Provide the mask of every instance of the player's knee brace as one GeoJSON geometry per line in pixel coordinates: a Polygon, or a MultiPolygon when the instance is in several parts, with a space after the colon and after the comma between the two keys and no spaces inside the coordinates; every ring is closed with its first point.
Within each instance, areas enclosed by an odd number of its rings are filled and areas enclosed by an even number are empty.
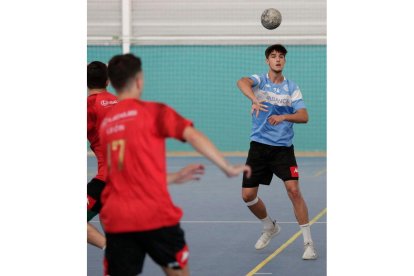
{"type": "Polygon", "coordinates": [[[257,196],[255,199],[249,202],[246,202],[246,204],[248,207],[256,204],[259,200],[259,199],[257,196]]]}

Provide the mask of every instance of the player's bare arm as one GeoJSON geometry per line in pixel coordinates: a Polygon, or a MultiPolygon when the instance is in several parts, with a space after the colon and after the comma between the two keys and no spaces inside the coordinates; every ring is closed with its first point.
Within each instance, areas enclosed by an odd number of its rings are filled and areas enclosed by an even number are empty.
{"type": "Polygon", "coordinates": [[[288,121],[294,123],[307,123],[308,121],[308,115],[307,110],[303,108],[304,109],[299,109],[296,113],[292,114],[275,115],[269,116],[268,121],[271,125],[276,125],[282,122],[283,121],[288,121]]]}
{"type": "Polygon", "coordinates": [[[205,169],[203,165],[201,164],[190,164],[185,167],[181,169],[177,172],[167,174],[167,183],[170,184],[179,184],[187,182],[193,180],[199,180],[202,174],[203,176],[205,169]]]}
{"type": "Polygon", "coordinates": [[[105,238],[93,225],[88,222],[87,225],[87,242],[101,249],[104,249],[106,243],[106,239],[105,238]]]}
{"type": "Polygon", "coordinates": [[[263,111],[267,112],[266,105],[264,104],[264,100],[262,101],[258,101],[253,92],[252,87],[254,83],[251,79],[247,77],[242,77],[237,83],[237,85],[241,92],[248,98],[252,101],[252,106],[251,113],[256,112],[256,117],[258,116],[259,112],[259,111],[263,111]]]}
{"type": "Polygon", "coordinates": [[[184,139],[196,150],[201,154],[211,161],[216,165],[229,177],[233,177],[245,172],[247,177],[250,177],[251,173],[251,167],[244,165],[232,165],[227,162],[221,153],[209,139],[202,133],[193,127],[189,126],[185,128],[183,135],[184,139]]]}

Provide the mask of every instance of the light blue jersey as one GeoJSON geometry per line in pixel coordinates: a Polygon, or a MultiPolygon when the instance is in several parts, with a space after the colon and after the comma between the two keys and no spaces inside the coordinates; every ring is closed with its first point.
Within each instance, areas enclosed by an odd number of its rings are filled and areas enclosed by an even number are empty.
{"type": "Polygon", "coordinates": [[[300,109],[306,108],[299,88],[295,82],[286,79],[280,84],[274,84],[269,78],[267,73],[260,75],[253,75],[249,78],[254,81],[252,88],[256,98],[260,101],[265,100],[264,104],[267,106],[268,112],[260,111],[257,118],[255,111],[252,115],[252,127],[251,140],[264,144],[275,146],[291,146],[294,134],[293,129],[293,123],[286,121],[284,121],[276,125],[272,125],[268,122],[268,118],[273,115],[293,114],[300,109]]]}

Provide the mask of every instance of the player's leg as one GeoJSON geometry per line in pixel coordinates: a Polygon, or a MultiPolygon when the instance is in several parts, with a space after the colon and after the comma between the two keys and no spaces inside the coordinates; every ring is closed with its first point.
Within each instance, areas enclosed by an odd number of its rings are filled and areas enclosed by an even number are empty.
{"type": "MultiPolygon", "coordinates": [[[[105,182],[94,177],[87,185],[87,220],[88,222],[99,213],[102,206],[100,200],[100,196],[105,186],[105,182]]],[[[105,238],[95,227],[88,223],[87,226],[87,242],[102,249],[104,248],[106,243],[105,238]]]]}
{"type": "Polygon", "coordinates": [[[309,224],[308,209],[306,203],[301,193],[299,186],[299,181],[297,180],[286,180],[288,181],[284,181],[285,187],[288,195],[292,203],[294,211],[295,216],[299,224],[300,225],[309,224]]]}
{"type": "Polygon", "coordinates": [[[144,248],[139,240],[142,232],[131,233],[106,233],[106,237],[107,245],[105,250],[104,269],[104,275],[119,276],[132,276],[139,275],[142,271],[146,253],[144,248]]]}
{"type": "Polygon", "coordinates": [[[188,276],[189,274],[189,269],[187,264],[186,266],[178,270],[176,269],[171,268],[163,267],[162,268],[165,274],[165,275],[170,276],[188,276]]]}
{"type": "Polygon", "coordinates": [[[266,218],[268,216],[267,213],[266,207],[263,201],[257,196],[258,192],[258,186],[256,187],[243,187],[242,190],[242,196],[243,200],[246,204],[246,205],[249,209],[257,218],[261,220],[266,218]]]}
{"type": "Polygon", "coordinates": [[[258,187],[251,188],[247,188],[243,187],[242,190],[242,197],[250,211],[262,222],[263,226],[262,234],[261,235],[254,246],[258,250],[265,248],[270,242],[270,240],[280,232],[280,227],[267,213],[266,207],[264,203],[257,195],[258,187]]]}
{"type": "Polygon", "coordinates": [[[308,213],[307,205],[301,193],[299,186],[299,174],[293,146],[289,147],[282,147],[275,150],[275,157],[277,157],[273,167],[273,172],[284,182],[287,193],[292,203],[295,216],[303,234],[305,249],[303,259],[316,259],[317,255],[313,246],[313,242],[311,237],[308,213]]]}
{"type": "Polygon", "coordinates": [[[295,215],[298,222],[302,231],[304,242],[304,253],[302,257],[303,259],[308,260],[317,259],[317,254],[313,244],[309,222],[308,211],[306,203],[301,193],[299,186],[299,180],[289,180],[284,182],[289,197],[292,203],[295,215]]]}
{"type": "Polygon", "coordinates": [[[280,232],[280,227],[268,214],[264,203],[258,196],[258,191],[259,183],[269,185],[271,181],[273,173],[267,166],[266,158],[263,158],[269,146],[253,142],[250,145],[248,157],[246,163],[248,165],[252,168],[252,174],[250,178],[243,177],[242,190],[242,198],[251,212],[259,219],[260,219],[263,225],[263,229],[262,234],[254,246],[257,250],[265,248],[269,243],[272,238],[280,232]]]}
{"type": "Polygon", "coordinates": [[[185,240],[184,233],[179,224],[169,227],[165,227],[152,231],[148,231],[145,235],[143,241],[146,251],[155,262],[160,265],[166,275],[171,276],[185,276],[189,275],[188,263],[189,253],[188,247],[185,240]]]}
{"type": "Polygon", "coordinates": [[[92,225],[88,222],[87,225],[87,241],[88,243],[97,247],[103,249],[105,248],[106,240],[104,236],[92,225]]]}
{"type": "MultiPolygon", "coordinates": [[[[250,178],[248,178],[243,174],[242,191],[242,198],[245,203],[250,210],[258,219],[263,220],[268,216],[264,202],[258,197],[258,193],[259,183],[265,184],[269,185],[271,181],[272,177],[272,172],[267,166],[265,162],[264,158],[262,158],[263,152],[266,148],[263,147],[264,145],[255,142],[251,142],[246,164],[252,168],[252,174],[250,178]]],[[[264,225],[266,229],[272,225],[264,225]]]]}

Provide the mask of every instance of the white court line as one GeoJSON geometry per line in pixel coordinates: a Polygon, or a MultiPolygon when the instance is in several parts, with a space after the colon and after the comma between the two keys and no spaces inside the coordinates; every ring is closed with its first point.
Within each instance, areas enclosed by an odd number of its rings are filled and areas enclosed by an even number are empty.
{"type": "MultiPolygon", "coordinates": [[[[181,221],[181,223],[257,223],[257,224],[262,222],[259,221],[181,221]]],[[[297,222],[283,222],[277,221],[277,223],[284,224],[297,224],[297,222]]],[[[327,223],[325,222],[316,222],[319,223],[327,223]]]]}
{"type": "MultiPolygon", "coordinates": [[[[253,224],[257,224],[262,223],[259,221],[180,221],[180,223],[192,223],[197,224],[216,223],[221,223],[225,224],[236,223],[242,223],[253,224]]],[[[282,224],[297,224],[297,222],[281,222],[277,221],[277,223],[282,224]]],[[[315,222],[315,224],[325,224],[328,222],[324,222],[320,221],[319,222],[315,222]]],[[[100,222],[97,220],[92,220],[89,222],[100,222]]]]}
{"type": "Polygon", "coordinates": [[[322,175],[322,174],[326,174],[326,168],[324,168],[318,171],[314,174],[314,177],[318,177],[322,175]]]}
{"type": "Polygon", "coordinates": [[[259,273],[255,273],[255,275],[270,275],[273,273],[261,273],[257,272],[259,273]]]}

